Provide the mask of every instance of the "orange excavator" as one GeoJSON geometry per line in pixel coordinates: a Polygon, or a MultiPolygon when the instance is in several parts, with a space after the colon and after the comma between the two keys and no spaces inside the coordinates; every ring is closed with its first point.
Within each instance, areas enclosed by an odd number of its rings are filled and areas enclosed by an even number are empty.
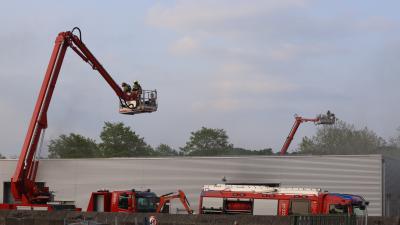
{"type": "Polygon", "coordinates": [[[144,213],[148,212],[159,213],[170,213],[170,205],[171,201],[176,199],[181,201],[185,209],[188,214],[193,214],[193,210],[191,208],[186,196],[184,192],[180,190],[176,193],[170,193],[163,195],[159,197],[153,192],[149,189],[146,191],[139,191],[132,189],[133,190],[121,191],[114,191],[102,190],[92,193],[89,202],[87,209],[88,212],[118,212],[135,213],[140,212],[144,213]]]}
{"type": "Polygon", "coordinates": [[[317,125],[333,125],[336,121],[336,119],[335,114],[332,113],[328,110],[326,114],[320,114],[315,118],[306,118],[299,116],[295,115],[295,121],[287,138],[284,144],[281,149],[280,154],[281,155],[285,155],[293,139],[295,134],[301,123],[306,122],[313,122],[317,125]]]}
{"type": "Polygon", "coordinates": [[[13,203],[5,204],[0,204],[0,209],[48,210],[56,210],[61,209],[76,210],[74,205],[68,204],[62,204],[65,202],[55,202],[53,195],[49,188],[36,182],[36,175],[39,162],[36,155],[40,137],[44,137],[44,132],[47,127],[47,113],[53,94],[66,51],[69,47],[80,57],[91,66],[93,70],[97,70],[107,83],[113,90],[119,99],[119,113],[132,115],[140,113],[147,113],[157,111],[157,94],[156,90],[145,90],[140,93],[130,93],[124,92],[120,86],[115,82],[111,76],[89,50],[82,41],[81,32],[79,28],[76,27],[70,31],[59,33],[56,39],[55,44],[40,91],[25,139],[14,174],[11,179],[11,190],[13,198],[13,203]],[[75,35],[74,31],[78,32],[79,36],[75,35]]]}
{"type": "Polygon", "coordinates": [[[169,211],[169,206],[168,204],[172,201],[170,200],[179,199],[182,204],[185,208],[188,214],[193,214],[193,210],[191,208],[185,193],[183,191],[179,190],[178,191],[177,193],[173,193],[173,192],[160,196],[158,205],[156,211],[157,212],[165,212],[169,211]]]}

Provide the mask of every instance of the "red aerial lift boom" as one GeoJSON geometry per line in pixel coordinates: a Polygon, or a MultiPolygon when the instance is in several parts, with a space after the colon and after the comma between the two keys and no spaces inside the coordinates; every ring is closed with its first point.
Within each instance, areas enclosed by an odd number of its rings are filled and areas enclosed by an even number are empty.
{"type": "Polygon", "coordinates": [[[133,114],[147,112],[152,112],[157,110],[156,95],[156,91],[143,91],[142,96],[136,96],[130,93],[125,93],[85,45],[82,41],[80,28],[75,27],[72,31],[68,31],[59,33],[56,39],[55,44],[40,91],[30,123],[16,168],[13,176],[11,179],[11,190],[16,204],[2,204],[0,208],[16,208],[17,204],[27,206],[34,204],[41,205],[45,205],[52,200],[52,195],[48,187],[40,187],[35,181],[38,165],[38,161],[35,156],[39,140],[43,132],[47,127],[47,113],[67,48],[69,47],[76,53],[95,70],[97,70],[114,91],[120,100],[120,113],[125,114],[133,114]],[[79,37],[73,34],[76,29],[79,33],[79,37]],[[150,99],[147,98],[151,95],[151,105],[149,105],[150,99]],[[133,108],[131,102],[136,101],[133,108]],[[149,95],[146,98],[145,94],[149,95]]]}
{"type": "Polygon", "coordinates": [[[285,155],[292,141],[297,130],[301,123],[306,122],[313,122],[318,125],[321,124],[327,125],[331,125],[335,123],[336,119],[335,115],[329,111],[325,114],[321,114],[314,118],[313,119],[305,118],[296,115],[295,117],[295,121],[287,138],[280,152],[280,155],[285,155]]]}

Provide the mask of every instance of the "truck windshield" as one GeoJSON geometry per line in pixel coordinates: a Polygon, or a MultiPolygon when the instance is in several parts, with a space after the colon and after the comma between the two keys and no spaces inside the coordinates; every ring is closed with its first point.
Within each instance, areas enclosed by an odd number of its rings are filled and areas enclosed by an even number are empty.
{"type": "Polygon", "coordinates": [[[141,197],[137,198],[137,208],[139,212],[155,212],[156,210],[156,202],[154,197],[141,197]]]}
{"type": "Polygon", "coordinates": [[[347,214],[348,212],[348,207],[350,206],[345,205],[335,204],[331,204],[329,207],[329,214],[347,214]]]}

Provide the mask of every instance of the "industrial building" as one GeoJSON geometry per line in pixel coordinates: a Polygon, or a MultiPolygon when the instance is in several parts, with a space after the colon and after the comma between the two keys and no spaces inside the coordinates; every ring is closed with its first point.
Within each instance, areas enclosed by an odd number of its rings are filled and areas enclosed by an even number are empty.
{"type": "MultiPolygon", "coordinates": [[[[252,156],[230,157],[181,157],[159,158],[122,158],[100,159],[44,159],[40,161],[37,177],[37,182],[45,182],[55,194],[57,200],[72,200],[76,202],[77,206],[86,209],[91,192],[101,189],[116,190],[125,190],[132,189],[143,190],[150,189],[160,195],[180,189],[185,191],[193,209],[197,211],[200,192],[203,185],[221,183],[273,183],[285,187],[321,188],[330,192],[344,193],[362,195],[370,204],[368,208],[369,215],[376,216],[391,216],[400,215],[400,184],[398,174],[400,170],[400,160],[380,155],[342,155],[338,156],[252,156]]],[[[17,160],[7,159],[0,161],[0,180],[2,184],[0,188],[0,202],[9,203],[12,199],[9,188],[9,182],[16,166],[17,160]]]]}

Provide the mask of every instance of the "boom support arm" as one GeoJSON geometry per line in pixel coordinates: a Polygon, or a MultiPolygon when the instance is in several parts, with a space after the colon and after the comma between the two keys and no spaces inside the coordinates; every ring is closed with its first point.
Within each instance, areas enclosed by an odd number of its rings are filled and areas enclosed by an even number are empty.
{"type": "Polygon", "coordinates": [[[124,93],[117,83],[113,79],[89,50],[81,40],[82,39],[73,34],[73,30],[80,28],[75,28],[71,31],[63,32],[59,33],[56,39],[55,44],[39,94],[21,152],[14,175],[11,179],[11,190],[15,201],[26,204],[31,203],[35,203],[44,204],[51,200],[51,194],[47,187],[38,187],[35,182],[36,174],[38,166],[38,162],[35,158],[38,143],[43,131],[47,128],[47,113],[66,51],[70,46],[83,60],[91,65],[93,69],[98,71],[100,74],[112,88],[123,104],[128,97],[124,93]]]}
{"type": "Polygon", "coordinates": [[[313,122],[316,124],[320,124],[331,125],[335,123],[336,119],[335,115],[329,111],[325,114],[321,114],[317,116],[318,117],[312,119],[304,118],[299,116],[295,116],[295,121],[287,138],[284,144],[281,149],[280,154],[281,155],[285,155],[301,123],[306,122],[313,122]]]}

